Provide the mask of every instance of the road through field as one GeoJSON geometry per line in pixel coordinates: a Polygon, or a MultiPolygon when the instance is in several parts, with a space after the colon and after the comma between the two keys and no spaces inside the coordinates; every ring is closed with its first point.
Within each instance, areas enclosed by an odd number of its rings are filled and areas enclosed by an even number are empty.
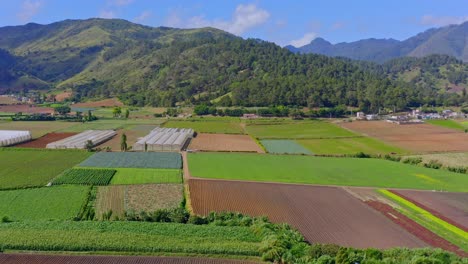
{"type": "Polygon", "coordinates": [[[361,248],[373,247],[380,248],[403,247],[424,247],[428,245],[407,232],[339,187],[333,187],[245,182],[233,181],[191,179],[189,183],[192,206],[196,214],[206,215],[211,211],[234,211],[256,216],[268,216],[273,222],[290,224],[299,230],[310,243],[330,243],[361,248]]]}

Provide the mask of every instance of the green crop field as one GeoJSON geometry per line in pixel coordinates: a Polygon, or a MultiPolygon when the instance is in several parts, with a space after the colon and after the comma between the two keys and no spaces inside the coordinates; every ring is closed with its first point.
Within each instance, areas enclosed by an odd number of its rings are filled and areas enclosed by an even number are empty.
{"type": "Polygon", "coordinates": [[[7,217],[14,221],[47,220],[51,219],[62,220],[71,219],[79,214],[80,210],[86,199],[90,187],[80,186],[56,186],[52,187],[47,187],[31,189],[0,191],[0,217],[7,217]]]}
{"type": "Polygon", "coordinates": [[[237,256],[259,256],[260,238],[255,235],[250,227],[227,227],[208,225],[198,225],[163,223],[131,222],[107,222],[85,221],[74,222],[70,221],[52,221],[50,222],[0,223],[0,243],[2,249],[19,250],[50,251],[82,251],[86,252],[97,251],[152,253],[164,252],[169,253],[194,254],[213,254],[237,256]]]}
{"type": "Polygon", "coordinates": [[[468,191],[468,177],[463,174],[453,173],[442,170],[436,170],[379,159],[331,158],[292,155],[274,155],[227,153],[192,153],[188,155],[190,169],[192,177],[242,180],[313,184],[349,186],[359,186],[437,190],[464,192],[468,191]]]}
{"type": "Polygon", "coordinates": [[[31,132],[33,138],[38,138],[48,133],[59,131],[66,129],[75,125],[77,123],[71,122],[49,121],[39,121],[41,122],[35,121],[10,121],[8,122],[0,122],[0,130],[26,130],[31,132]]]}
{"type": "Polygon", "coordinates": [[[10,189],[28,187],[44,186],[52,179],[57,176],[65,170],[74,166],[90,156],[90,152],[71,150],[35,150],[10,148],[0,149],[0,189],[10,189]]]}
{"type": "Polygon", "coordinates": [[[197,133],[214,133],[235,134],[242,134],[244,133],[239,121],[229,121],[221,120],[223,121],[207,120],[202,120],[198,119],[195,121],[168,121],[162,126],[172,128],[190,128],[194,129],[197,133]]]}
{"type": "Polygon", "coordinates": [[[180,169],[182,166],[182,159],[180,153],[164,152],[120,152],[122,153],[114,152],[99,152],[90,157],[79,165],[81,167],[115,168],[150,168],[173,169],[180,169]]]}
{"type": "Polygon", "coordinates": [[[357,135],[334,124],[324,121],[306,121],[302,122],[289,123],[253,124],[247,124],[246,129],[247,133],[257,138],[266,139],[298,139],[321,138],[357,137],[357,135]]]}
{"type": "Polygon", "coordinates": [[[181,170],[177,169],[148,169],[126,168],[117,169],[117,172],[112,179],[111,184],[119,185],[138,184],[163,183],[182,183],[182,174],[181,170]]]}
{"type": "Polygon", "coordinates": [[[392,146],[380,141],[372,138],[362,137],[358,138],[346,138],[324,139],[316,139],[298,140],[298,144],[299,143],[311,151],[315,154],[354,154],[359,152],[363,152],[367,154],[384,154],[395,153],[402,154],[408,152],[397,147],[392,146]]]}
{"type": "Polygon", "coordinates": [[[90,169],[74,168],[65,171],[57,178],[53,181],[53,185],[69,184],[84,185],[108,185],[116,172],[116,170],[110,169],[90,169]]]}
{"type": "Polygon", "coordinates": [[[312,152],[297,143],[296,141],[292,140],[260,140],[261,144],[264,146],[268,153],[279,154],[312,154],[312,152]]]}
{"type": "Polygon", "coordinates": [[[461,124],[455,121],[451,120],[426,120],[424,121],[430,124],[448,128],[453,129],[459,130],[463,131],[468,128],[468,125],[461,124]]]}

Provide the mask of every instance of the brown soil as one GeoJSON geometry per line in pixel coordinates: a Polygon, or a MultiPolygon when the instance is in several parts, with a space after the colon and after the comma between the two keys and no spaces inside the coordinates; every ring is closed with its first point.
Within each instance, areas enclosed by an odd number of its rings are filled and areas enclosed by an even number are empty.
{"type": "Polygon", "coordinates": [[[448,241],[440,237],[431,231],[420,225],[414,221],[402,214],[397,211],[389,205],[381,202],[373,201],[367,201],[366,203],[371,207],[380,212],[384,215],[389,219],[403,228],[412,234],[416,236],[431,246],[441,248],[445,250],[453,252],[463,257],[468,257],[468,253],[459,248],[448,241]]]}
{"type": "Polygon", "coordinates": [[[61,102],[65,100],[66,99],[70,98],[72,96],[72,92],[64,92],[57,94],[55,97],[56,101],[61,102]]]}
{"type": "Polygon", "coordinates": [[[125,211],[124,204],[125,190],[125,186],[121,185],[117,185],[113,186],[104,186],[98,187],[98,190],[96,200],[96,216],[98,219],[102,219],[102,215],[112,210],[113,213],[111,219],[116,216],[119,217],[123,217],[125,211]]]}
{"type": "Polygon", "coordinates": [[[116,98],[112,98],[110,99],[106,99],[98,101],[81,103],[74,104],[73,107],[78,108],[90,108],[107,107],[111,107],[118,106],[122,107],[125,105],[117,99],[116,98]]]}
{"type": "Polygon", "coordinates": [[[180,264],[184,263],[193,264],[229,264],[256,263],[253,262],[238,260],[215,259],[203,258],[165,257],[135,256],[81,256],[59,255],[43,255],[21,254],[0,254],[0,264],[22,264],[26,263],[35,264],[59,264],[63,263],[72,264],[80,264],[84,263],[91,264],[180,264]]]}
{"type": "Polygon", "coordinates": [[[129,147],[133,145],[137,141],[140,136],[141,138],[141,134],[136,132],[137,131],[129,130],[123,130],[121,129],[116,131],[117,135],[113,137],[109,140],[97,146],[97,147],[102,148],[110,147],[112,151],[116,151],[119,152],[121,147],[120,143],[122,134],[125,133],[127,137],[127,146],[129,147]]]}
{"type": "Polygon", "coordinates": [[[271,221],[278,223],[289,223],[300,231],[310,243],[329,243],[360,248],[374,247],[379,248],[404,247],[424,247],[428,245],[407,232],[342,189],[335,187],[265,183],[255,183],[234,181],[204,180],[192,179],[188,182],[190,186],[191,204],[196,214],[205,215],[212,211],[233,211],[255,216],[268,216],[271,221]]]}
{"type": "Polygon", "coordinates": [[[468,151],[468,134],[459,131],[427,124],[422,124],[400,125],[391,123],[384,121],[358,121],[354,122],[349,122],[341,123],[341,126],[347,129],[361,133],[368,136],[374,137],[408,150],[419,153],[438,152],[455,152],[468,151]]]}
{"type": "Polygon", "coordinates": [[[127,208],[136,212],[144,211],[147,212],[153,212],[159,209],[166,209],[175,208],[179,206],[182,200],[183,188],[183,184],[147,184],[145,185],[130,185],[126,186],[125,197],[125,204],[127,208]]]}
{"type": "Polygon", "coordinates": [[[55,113],[53,108],[45,107],[38,107],[33,105],[25,104],[19,104],[17,105],[0,105],[0,112],[14,113],[18,113],[20,112],[24,114],[51,114],[55,113]]]}
{"type": "Polygon", "coordinates": [[[4,105],[17,104],[20,102],[14,98],[7,96],[0,96],[0,105],[4,105]]]}
{"type": "Polygon", "coordinates": [[[241,152],[251,152],[264,153],[263,149],[249,136],[245,135],[239,135],[217,134],[198,134],[192,141],[189,147],[190,149],[204,151],[241,152]]]}
{"type": "Polygon", "coordinates": [[[49,133],[37,139],[24,143],[16,145],[15,147],[28,148],[46,148],[46,145],[50,143],[70,137],[75,135],[78,133],[49,133]]]}
{"type": "Polygon", "coordinates": [[[429,212],[439,218],[467,232],[468,232],[468,193],[454,193],[438,192],[403,190],[390,190],[395,194],[407,200],[421,208],[429,212]]]}

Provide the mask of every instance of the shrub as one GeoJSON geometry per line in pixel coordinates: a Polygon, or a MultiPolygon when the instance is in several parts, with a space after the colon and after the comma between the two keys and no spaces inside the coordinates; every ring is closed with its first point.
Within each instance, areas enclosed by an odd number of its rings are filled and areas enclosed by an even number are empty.
{"type": "Polygon", "coordinates": [[[207,219],[203,217],[194,215],[190,216],[190,217],[188,221],[189,224],[200,225],[205,225],[209,223],[207,219]]]}
{"type": "Polygon", "coordinates": [[[384,157],[384,159],[392,161],[399,162],[401,161],[401,157],[400,156],[396,156],[387,154],[384,157]]]}
{"type": "Polygon", "coordinates": [[[355,153],[357,154],[353,155],[353,157],[358,158],[371,158],[371,155],[361,152],[358,152],[360,153],[355,153]]]}
{"type": "Polygon", "coordinates": [[[448,170],[452,172],[460,173],[464,174],[468,173],[468,167],[461,167],[463,166],[455,167],[449,167],[451,166],[447,167],[447,171],[448,170]]]}
{"type": "Polygon", "coordinates": [[[7,216],[3,216],[1,220],[1,223],[9,223],[13,221],[7,216]]]}
{"type": "Polygon", "coordinates": [[[430,160],[429,163],[423,163],[424,167],[435,169],[440,169],[442,167],[442,163],[441,163],[436,160],[430,160]]]}
{"type": "Polygon", "coordinates": [[[406,164],[417,165],[421,163],[422,161],[422,157],[409,157],[404,159],[400,162],[402,162],[406,164]]]}

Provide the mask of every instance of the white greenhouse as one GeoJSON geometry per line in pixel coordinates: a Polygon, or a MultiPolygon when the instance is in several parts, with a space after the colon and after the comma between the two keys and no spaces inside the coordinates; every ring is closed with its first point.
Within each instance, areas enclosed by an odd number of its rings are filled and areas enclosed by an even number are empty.
{"type": "Polygon", "coordinates": [[[22,131],[4,130],[0,130],[0,147],[3,147],[18,144],[32,139],[31,133],[28,131],[22,131]]]}
{"type": "Polygon", "coordinates": [[[94,146],[98,145],[114,137],[117,133],[113,130],[86,130],[86,131],[70,137],[54,142],[47,144],[46,148],[55,149],[85,149],[88,141],[92,142],[94,146]]]}
{"type": "Polygon", "coordinates": [[[179,151],[183,149],[189,139],[193,137],[194,132],[193,129],[167,128],[160,128],[158,127],[153,130],[147,135],[144,137],[139,139],[133,146],[133,150],[140,151],[179,151]]]}

